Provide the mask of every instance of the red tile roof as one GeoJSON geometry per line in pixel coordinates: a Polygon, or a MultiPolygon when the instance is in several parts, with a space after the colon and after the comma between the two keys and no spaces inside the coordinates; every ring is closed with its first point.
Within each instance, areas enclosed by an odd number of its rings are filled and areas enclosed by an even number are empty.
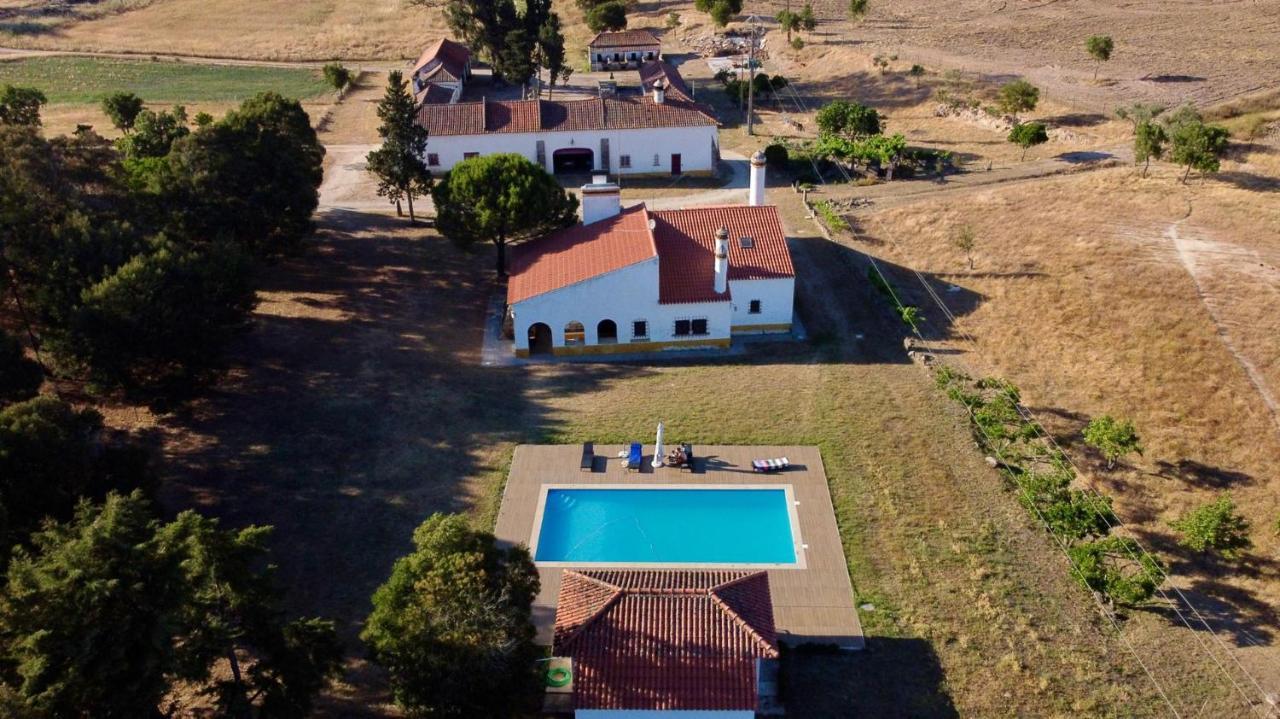
{"type": "Polygon", "coordinates": [[[677,95],[676,99],[686,99],[691,100],[691,93],[689,87],[675,67],[664,61],[652,61],[643,65],[639,70],[642,88],[646,93],[652,91],[653,82],[661,78],[665,81],[668,101],[677,95]]]}
{"type": "Polygon", "coordinates": [[[660,41],[651,31],[642,29],[632,29],[622,31],[598,33],[588,44],[589,48],[606,48],[660,45],[660,41]]]}
{"type": "Polygon", "coordinates": [[[775,206],[728,206],[652,211],[655,222],[654,236],[660,258],[660,278],[659,301],[666,304],[714,301],[728,298],[714,293],[714,241],[717,230],[726,226],[729,234],[729,281],[794,277],[795,273],[783,228],[775,206]],[[741,237],[752,237],[752,248],[742,248],[741,237]]]}
{"type": "Polygon", "coordinates": [[[649,211],[642,204],[625,210],[617,217],[587,225],[577,225],[515,247],[510,273],[508,305],[633,264],[656,254],[659,258],[659,303],[668,304],[726,301],[731,295],[714,293],[714,238],[720,227],[729,229],[729,281],[795,277],[785,234],[775,207],[744,205],[649,211]],[[742,237],[752,237],[752,248],[742,248],[742,237]]]}
{"type": "Polygon", "coordinates": [[[514,304],[538,295],[565,287],[654,257],[656,253],[653,236],[648,227],[648,215],[643,205],[623,210],[618,216],[586,225],[577,225],[512,248],[508,287],[508,304],[514,304]]]}
{"type": "Polygon", "coordinates": [[[425,50],[413,67],[412,74],[422,74],[422,79],[430,78],[435,80],[456,81],[463,77],[470,58],[469,49],[465,46],[442,37],[441,39],[425,50]]]}
{"type": "Polygon", "coordinates": [[[417,94],[417,101],[420,103],[427,103],[436,104],[447,103],[452,100],[454,89],[432,82],[426,84],[424,89],[417,94]]]}
{"type": "Polygon", "coordinates": [[[553,655],[573,658],[574,706],[579,709],[685,710],[753,710],[757,709],[756,659],[779,657],[767,574],[720,571],[565,571],[562,578],[556,618],[553,655]]]}
{"type": "Polygon", "coordinates": [[[549,100],[479,101],[440,106],[425,105],[419,109],[418,121],[431,135],[440,136],[492,133],[520,133],[546,131],[613,130],[664,127],[708,126],[718,123],[705,107],[679,96],[670,97],[662,104],[654,103],[650,96],[619,98],[594,98],[579,100],[549,100]]]}

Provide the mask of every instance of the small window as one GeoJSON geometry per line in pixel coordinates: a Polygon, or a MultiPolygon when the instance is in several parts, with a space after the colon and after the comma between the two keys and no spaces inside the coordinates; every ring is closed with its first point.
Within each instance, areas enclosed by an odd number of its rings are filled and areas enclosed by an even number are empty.
{"type": "Polygon", "coordinates": [[[708,320],[704,319],[693,319],[691,323],[692,334],[696,336],[704,336],[709,334],[708,324],[708,320]]]}
{"type": "Polygon", "coordinates": [[[427,158],[427,162],[428,166],[435,167],[440,165],[439,156],[437,153],[428,153],[427,158]]]}
{"type": "Polygon", "coordinates": [[[633,322],[633,328],[632,337],[636,340],[643,340],[648,338],[648,328],[647,321],[642,320],[633,322]]]}
{"type": "Polygon", "coordinates": [[[691,321],[686,319],[687,320],[676,320],[675,323],[674,332],[675,336],[687,336],[691,334],[691,321]]]}
{"type": "Polygon", "coordinates": [[[742,236],[739,241],[741,249],[752,249],[754,246],[754,239],[749,236],[742,236]]]}
{"type": "Polygon", "coordinates": [[[620,168],[631,168],[631,156],[627,154],[623,154],[619,156],[620,168]]]}
{"type": "Polygon", "coordinates": [[[464,160],[479,157],[480,153],[478,152],[464,152],[463,155],[464,160]]]}
{"type": "Polygon", "coordinates": [[[660,156],[657,152],[653,156],[653,161],[652,163],[654,167],[660,166],[660,156]]]}
{"type": "Polygon", "coordinates": [[[757,299],[752,299],[749,304],[749,314],[761,314],[761,301],[757,299]]]}

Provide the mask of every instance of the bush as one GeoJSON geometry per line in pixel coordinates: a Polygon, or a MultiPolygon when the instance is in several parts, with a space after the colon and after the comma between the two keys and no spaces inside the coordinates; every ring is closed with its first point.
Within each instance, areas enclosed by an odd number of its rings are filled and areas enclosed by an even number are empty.
{"type": "Polygon", "coordinates": [[[1180,545],[1204,554],[1216,554],[1228,559],[1237,559],[1241,552],[1252,546],[1248,533],[1249,523],[1235,512],[1235,506],[1229,495],[1223,495],[1213,502],[1202,506],[1188,513],[1170,524],[1181,533],[1180,545]]]}
{"type": "Polygon", "coordinates": [[[1153,557],[1142,552],[1136,541],[1128,537],[1109,536],[1100,540],[1079,544],[1069,549],[1069,555],[1077,570],[1077,578],[1086,588],[1104,595],[1113,603],[1128,606],[1136,606],[1150,599],[1163,578],[1163,569],[1153,557]]]}
{"type": "Polygon", "coordinates": [[[677,27],[681,24],[680,14],[675,11],[670,11],[667,16],[665,24],[668,29],[673,29],[677,27]]]}
{"type": "Polygon", "coordinates": [[[38,364],[25,356],[21,343],[0,328],[0,403],[25,400],[35,396],[43,382],[43,372],[38,364]]]}
{"type": "Polygon", "coordinates": [[[767,164],[773,167],[783,167],[789,162],[789,152],[786,146],[779,143],[772,143],[764,148],[764,154],[767,164]]]}
{"type": "Polygon", "coordinates": [[[1075,540],[1080,540],[1092,536],[1106,536],[1117,520],[1113,512],[1110,499],[1069,488],[1075,474],[1067,467],[1059,467],[1048,471],[1030,471],[1016,476],[1015,481],[1021,491],[1019,501],[1029,510],[1042,517],[1053,534],[1075,540]]]}
{"type": "Polygon", "coordinates": [[[850,227],[846,220],[836,212],[829,202],[824,199],[814,203],[814,208],[824,223],[834,232],[839,232],[848,231],[850,227]]]}
{"type": "Polygon", "coordinates": [[[1083,434],[1086,444],[1098,450],[1106,461],[1106,469],[1112,469],[1118,459],[1131,452],[1142,453],[1140,441],[1133,424],[1130,420],[1119,421],[1109,415],[1102,415],[1091,420],[1085,429],[1083,434]]]}
{"type": "Polygon", "coordinates": [[[593,32],[614,31],[624,29],[627,25],[626,9],[624,3],[616,2],[607,2],[592,8],[586,13],[586,21],[588,26],[593,32]]]}
{"type": "Polygon", "coordinates": [[[801,37],[797,36],[792,39],[790,44],[793,49],[798,51],[803,49],[806,46],[804,41],[801,37]]]}

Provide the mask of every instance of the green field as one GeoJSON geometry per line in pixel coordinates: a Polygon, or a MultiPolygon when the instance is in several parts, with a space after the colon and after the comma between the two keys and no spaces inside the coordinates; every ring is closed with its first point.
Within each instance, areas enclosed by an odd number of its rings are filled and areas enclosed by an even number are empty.
{"type": "Polygon", "coordinates": [[[123,91],[135,93],[148,102],[161,103],[196,102],[238,102],[263,91],[276,91],[286,96],[301,99],[317,97],[329,91],[318,69],[198,64],[173,61],[127,60],[80,57],[38,57],[0,62],[0,86],[7,84],[36,87],[43,91],[51,104],[78,104],[95,103],[111,93],[123,91]]]}

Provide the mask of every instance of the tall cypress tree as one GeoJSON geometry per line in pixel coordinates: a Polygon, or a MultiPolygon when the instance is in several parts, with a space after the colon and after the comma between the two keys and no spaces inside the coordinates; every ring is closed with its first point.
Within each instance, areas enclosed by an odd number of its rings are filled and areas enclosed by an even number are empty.
{"type": "Polygon", "coordinates": [[[389,73],[386,91],[377,108],[377,114],[382,123],[378,133],[383,139],[382,146],[367,155],[367,168],[379,178],[378,194],[399,205],[401,199],[407,200],[411,223],[416,221],[413,202],[415,196],[426,194],[431,189],[431,175],[424,161],[424,156],[428,140],[427,130],[416,122],[417,107],[407,88],[401,72],[395,71],[389,73]]]}

